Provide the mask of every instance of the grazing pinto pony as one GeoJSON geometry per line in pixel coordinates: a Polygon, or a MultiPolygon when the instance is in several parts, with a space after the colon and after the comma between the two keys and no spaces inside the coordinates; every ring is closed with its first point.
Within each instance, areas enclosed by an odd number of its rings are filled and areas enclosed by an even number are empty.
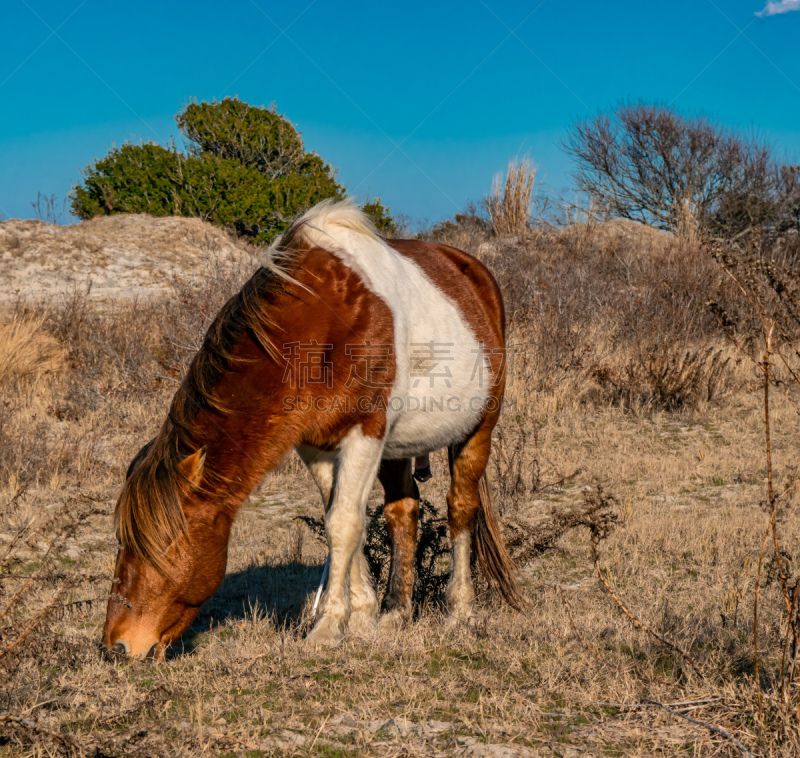
{"type": "Polygon", "coordinates": [[[321,491],[330,556],[328,587],[308,642],[335,646],[349,629],[375,630],[379,604],[363,551],[368,497],[376,474],[386,492],[385,515],[392,544],[390,575],[379,625],[395,629],[410,617],[420,496],[410,468],[413,457],[448,445],[452,483],[447,499],[453,555],[446,595],[447,612],[456,619],[468,619],[475,599],[469,564],[473,547],[484,572],[514,607],[522,602],[511,562],[502,542],[485,475],[492,430],[499,416],[505,380],[503,303],[496,282],[480,262],[455,248],[418,241],[382,239],[353,202],[323,201],[299,218],[268,251],[265,263],[217,315],[176,394],[159,434],[133,460],[116,507],[116,532],[120,544],[104,630],[105,646],[139,658],[151,652],[162,658],[167,646],[179,637],[224,579],[230,528],[243,501],[264,476],[295,447],[321,491]]]}

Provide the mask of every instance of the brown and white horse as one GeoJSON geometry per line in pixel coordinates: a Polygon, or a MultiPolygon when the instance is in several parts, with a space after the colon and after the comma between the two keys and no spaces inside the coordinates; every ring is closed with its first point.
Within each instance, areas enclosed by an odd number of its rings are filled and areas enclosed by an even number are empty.
{"type": "Polygon", "coordinates": [[[241,504],[258,483],[294,447],[308,467],[322,494],[330,556],[328,587],[308,641],[314,644],[335,645],[350,627],[374,631],[379,605],[363,551],[366,503],[376,474],[386,493],[385,515],[392,544],[390,576],[379,625],[397,627],[410,617],[419,501],[410,458],[448,445],[452,483],[447,499],[453,554],[445,601],[450,615],[461,620],[470,617],[474,598],[469,559],[474,547],[483,570],[515,608],[521,601],[511,562],[501,540],[485,476],[492,431],[499,416],[505,380],[503,303],[495,280],[479,261],[454,248],[419,241],[382,239],[354,203],[325,201],[302,215],[268,252],[266,262],[218,314],[178,391],[158,435],[133,460],[116,507],[116,530],[120,545],[104,630],[104,645],[136,657],[163,652],[185,630],[224,578],[230,528],[241,504]]]}

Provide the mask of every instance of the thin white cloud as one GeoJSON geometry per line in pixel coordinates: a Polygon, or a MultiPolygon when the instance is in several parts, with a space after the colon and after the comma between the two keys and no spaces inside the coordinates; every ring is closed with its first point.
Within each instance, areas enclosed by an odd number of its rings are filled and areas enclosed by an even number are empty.
{"type": "Polygon", "coordinates": [[[764,9],[755,15],[759,17],[764,17],[777,15],[786,13],[788,12],[800,10],[800,0],[780,0],[776,2],[768,2],[764,9]]]}

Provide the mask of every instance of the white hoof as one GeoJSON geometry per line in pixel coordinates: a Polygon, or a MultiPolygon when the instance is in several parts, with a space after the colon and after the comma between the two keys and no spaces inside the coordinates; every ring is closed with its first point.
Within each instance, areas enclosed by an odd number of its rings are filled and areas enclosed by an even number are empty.
{"type": "Polygon", "coordinates": [[[341,642],[345,634],[345,626],[344,622],[334,618],[323,616],[316,623],[305,639],[305,645],[312,648],[321,647],[335,647],[341,642]]]}
{"type": "Polygon", "coordinates": [[[378,622],[375,611],[371,610],[352,610],[349,621],[349,628],[350,632],[359,636],[369,638],[374,637],[378,627],[378,622]]]}

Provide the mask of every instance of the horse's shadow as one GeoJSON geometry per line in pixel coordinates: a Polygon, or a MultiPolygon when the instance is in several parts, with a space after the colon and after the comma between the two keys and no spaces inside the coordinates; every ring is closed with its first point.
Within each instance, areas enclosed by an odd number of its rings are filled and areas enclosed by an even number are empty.
{"type": "Polygon", "coordinates": [[[299,628],[308,597],[317,591],[322,571],[322,564],[293,562],[271,563],[263,565],[252,565],[241,571],[226,575],[216,594],[202,606],[197,617],[178,643],[172,646],[168,654],[169,658],[191,653],[196,649],[201,634],[226,621],[245,619],[255,613],[270,618],[277,628],[294,629],[299,628]]]}

